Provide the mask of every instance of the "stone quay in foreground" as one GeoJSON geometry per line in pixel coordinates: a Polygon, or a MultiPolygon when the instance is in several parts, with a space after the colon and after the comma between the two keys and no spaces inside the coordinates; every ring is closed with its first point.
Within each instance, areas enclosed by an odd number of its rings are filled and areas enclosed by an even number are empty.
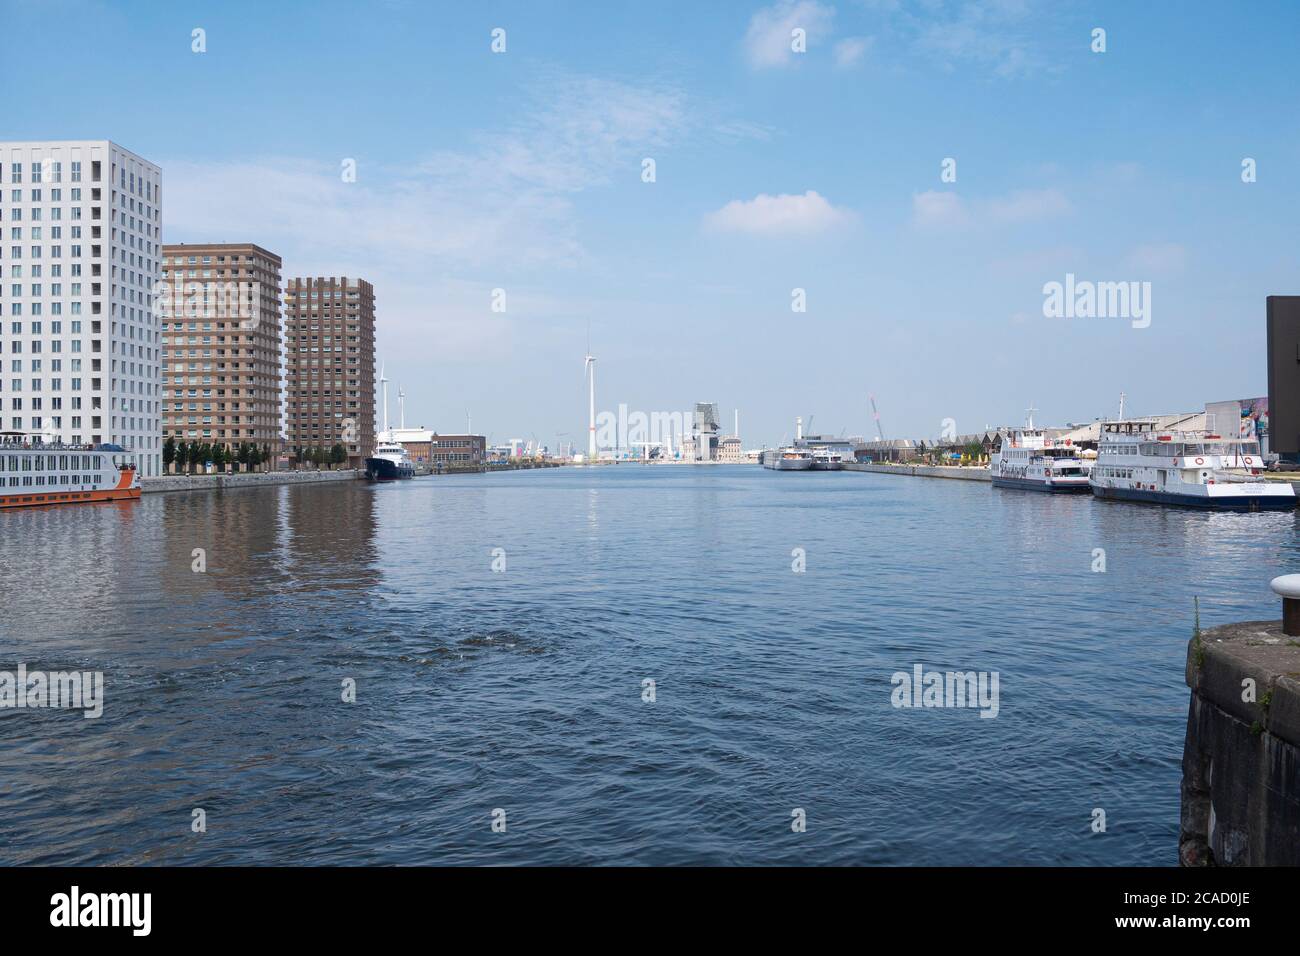
{"type": "Polygon", "coordinates": [[[1191,693],[1183,760],[1179,860],[1185,866],[1300,866],[1300,638],[1284,633],[1281,621],[1259,621],[1224,625],[1199,633],[1189,644],[1185,677],[1191,693]]]}

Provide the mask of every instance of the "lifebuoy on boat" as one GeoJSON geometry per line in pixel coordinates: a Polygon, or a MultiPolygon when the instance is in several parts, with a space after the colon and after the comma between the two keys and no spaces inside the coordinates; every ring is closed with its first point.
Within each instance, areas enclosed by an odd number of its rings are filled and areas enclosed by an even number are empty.
{"type": "Polygon", "coordinates": [[[1201,457],[1197,457],[1194,462],[1198,465],[1203,465],[1205,460],[1201,457]]]}

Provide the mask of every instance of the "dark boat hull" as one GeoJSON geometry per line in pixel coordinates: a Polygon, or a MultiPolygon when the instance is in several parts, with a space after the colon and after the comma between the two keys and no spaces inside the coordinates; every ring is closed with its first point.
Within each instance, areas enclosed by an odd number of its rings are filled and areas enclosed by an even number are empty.
{"type": "Polygon", "coordinates": [[[992,477],[991,482],[994,487],[1062,494],[1078,493],[1088,493],[1090,486],[1085,482],[1080,484],[1066,485],[1057,485],[1038,480],[1001,477],[992,477]]]}
{"type": "Polygon", "coordinates": [[[401,465],[383,458],[367,458],[365,462],[366,476],[369,480],[380,482],[406,480],[414,477],[414,467],[408,464],[401,465]]]}
{"type": "Polygon", "coordinates": [[[1195,508],[1203,510],[1250,512],[1268,510],[1295,510],[1297,499],[1290,497],[1253,495],[1248,494],[1228,496],[1198,497],[1140,489],[1109,488],[1094,486],[1092,490],[1095,496],[1103,499],[1195,508]]]}

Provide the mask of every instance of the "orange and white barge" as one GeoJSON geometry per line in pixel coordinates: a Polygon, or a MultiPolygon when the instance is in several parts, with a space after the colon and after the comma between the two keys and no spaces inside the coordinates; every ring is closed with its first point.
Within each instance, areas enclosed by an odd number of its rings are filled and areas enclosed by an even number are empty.
{"type": "Polygon", "coordinates": [[[141,495],[141,489],[137,467],[126,449],[114,444],[74,445],[44,440],[41,436],[18,432],[0,432],[0,509],[136,499],[141,495]]]}

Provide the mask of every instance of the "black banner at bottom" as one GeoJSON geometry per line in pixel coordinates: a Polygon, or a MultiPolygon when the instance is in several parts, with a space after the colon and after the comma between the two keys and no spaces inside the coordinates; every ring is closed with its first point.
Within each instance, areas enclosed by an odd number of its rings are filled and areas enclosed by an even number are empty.
{"type": "Polygon", "coordinates": [[[1058,941],[1103,936],[1185,940],[1194,935],[1227,943],[1282,937],[1294,915],[1294,874],[1281,869],[727,869],[155,868],[113,869],[0,869],[0,913],[8,940],[44,935],[117,940],[339,942],[373,940],[376,935],[463,924],[464,931],[490,933],[493,941],[517,932],[535,942],[561,933],[567,939],[600,936],[608,945],[626,931],[631,937],[688,924],[694,937],[769,938],[769,932],[838,931],[889,939],[898,933],[943,945],[983,945],[977,941],[1058,941]]]}

